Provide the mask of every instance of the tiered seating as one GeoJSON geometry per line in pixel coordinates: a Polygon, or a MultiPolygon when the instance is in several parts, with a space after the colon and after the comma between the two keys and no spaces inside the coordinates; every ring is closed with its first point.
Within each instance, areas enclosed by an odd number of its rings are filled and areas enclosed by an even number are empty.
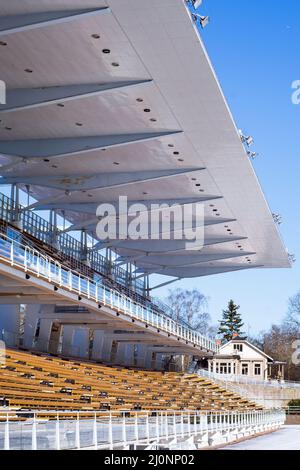
{"type": "Polygon", "coordinates": [[[23,351],[8,349],[6,353],[6,362],[0,368],[0,404],[16,409],[47,410],[83,410],[87,411],[106,410],[151,410],[234,410],[255,409],[256,405],[222,388],[208,380],[192,375],[146,371],[113,367],[87,362],[76,362],[71,360],[45,355],[39,355],[23,351]]]}

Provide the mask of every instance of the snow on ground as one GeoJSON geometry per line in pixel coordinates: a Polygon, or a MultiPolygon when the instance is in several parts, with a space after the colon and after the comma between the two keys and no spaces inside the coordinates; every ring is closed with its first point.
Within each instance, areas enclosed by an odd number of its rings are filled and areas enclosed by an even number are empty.
{"type": "Polygon", "coordinates": [[[226,447],[225,450],[300,450],[300,426],[296,425],[290,426],[285,426],[277,432],[262,436],[240,443],[232,445],[226,447]]]}

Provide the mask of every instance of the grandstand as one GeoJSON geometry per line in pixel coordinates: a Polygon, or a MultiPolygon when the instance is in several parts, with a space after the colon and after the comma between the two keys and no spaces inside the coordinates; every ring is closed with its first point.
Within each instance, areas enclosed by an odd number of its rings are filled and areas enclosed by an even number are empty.
{"type": "Polygon", "coordinates": [[[268,410],[209,379],[187,373],[192,360],[206,360],[219,350],[216,341],[199,333],[183,322],[175,320],[169,306],[152,296],[155,290],[179,280],[253,269],[290,267],[289,257],[253,170],[246,148],[251,139],[242,138],[233,120],[199,33],[198,4],[190,0],[26,0],[18,2],[2,0],[0,7],[0,78],[7,88],[7,102],[0,105],[0,266],[0,449],[67,449],[206,448],[280,428],[285,418],[283,410],[268,410]],[[118,231],[107,238],[98,236],[99,206],[107,204],[115,210],[115,220],[122,220],[121,196],[132,205],[143,205],[142,215],[152,216],[162,206],[155,237],[122,238],[118,231]],[[189,230],[201,229],[201,244],[191,246],[187,234],[178,239],[178,213],[166,232],[165,220],[173,205],[192,214],[189,230]],[[151,274],[160,274],[164,280],[158,285],[152,283],[151,274]],[[195,206],[201,204],[201,223],[194,214],[195,206]]]}

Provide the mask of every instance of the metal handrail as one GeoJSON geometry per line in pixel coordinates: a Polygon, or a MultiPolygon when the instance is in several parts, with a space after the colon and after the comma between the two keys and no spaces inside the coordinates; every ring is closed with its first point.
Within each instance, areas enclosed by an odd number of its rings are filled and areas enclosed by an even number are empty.
{"type": "Polygon", "coordinates": [[[144,323],[166,332],[206,350],[216,352],[218,348],[215,342],[195,331],[183,326],[166,316],[155,311],[149,306],[147,307],[134,301],[130,298],[112,289],[106,287],[96,281],[85,276],[64,266],[46,254],[42,254],[34,248],[25,245],[16,240],[9,238],[7,235],[0,233],[0,260],[9,262],[11,266],[16,266],[22,269],[27,273],[31,273],[38,277],[46,280],[72,292],[123,313],[144,323]]]}
{"type": "Polygon", "coordinates": [[[300,388],[300,382],[290,382],[292,381],[270,379],[266,380],[260,380],[241,375],[227,374],[220,374],[206,370],[202,369],[198,369],[197,372],[200,375],[204,377],[223,382],[227,382],[231,383],[251,385],[260,385],[272,387],[277,388],[300,388]]]}
{"type": "Polygon", "coordinates": [[[286,415],[284,410],[212,411],[114,411],[87,412],[75,411],[15,411],[0,412],[0,434],[4,435],[3,447],[6,451],[13,448],[40,449],[78,449],[82,448],[103,449],[125,448],[129,445],[143,444],[147,446],[154,443],[158,443],[162,440],[171,442],[195,436],[208,443],[207,435],[226,434],[228,439],[230,433],[232,442],[236,439],[235,435],[241,432],[251,436],[263,431],[269,431],[280,428],[285,423],[286,415]],[[22,439],[17,438],[22,434],[22,439]]]}

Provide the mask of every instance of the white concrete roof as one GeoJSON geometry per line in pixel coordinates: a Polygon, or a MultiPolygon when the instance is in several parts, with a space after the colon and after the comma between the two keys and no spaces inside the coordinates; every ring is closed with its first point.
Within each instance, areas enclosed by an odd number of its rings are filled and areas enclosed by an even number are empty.
{"type": "MultiPolygon", "coordinates": [[[[130,201],[170,201],[189,204],[199,200],[205,202],[205,248],[200,252],[187,251],[184,241],[123,241],[112,245],[122,257],[135,262],[141,271],[154,272],[177,277],[195,277],[257,267],[290,267],[288,256],[238,132],[203,44],[184,0],[2,0],[0,7],[0,77],[9,88],[7,105],[0,106],[0,156],[2,182],[29,184],[34,195],[40,202],[38,208],[64,208],[68,217],[75,225],[84,227],[100,202],[116,202],[120,194],[127,195],[130,201]]],[[[95,224],[87,224],[89,232],[94,234],[95,224]]]]}

